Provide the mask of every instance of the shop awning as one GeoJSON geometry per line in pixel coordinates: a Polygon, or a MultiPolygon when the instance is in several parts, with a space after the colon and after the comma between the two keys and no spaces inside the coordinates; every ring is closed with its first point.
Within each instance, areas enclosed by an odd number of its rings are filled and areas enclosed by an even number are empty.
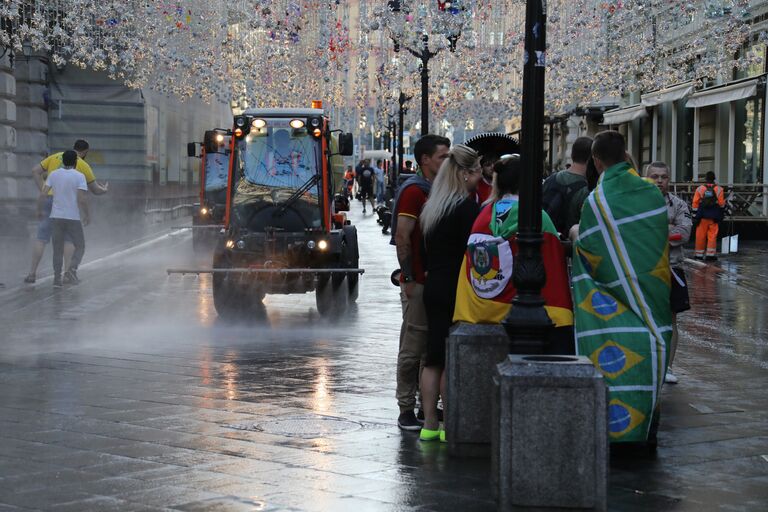
{"type": "Polygon", "coordinates": [[[688,108],[702,107],[720,104],[748,98],[756,95],[757,91],[758,79],[751,80],[730,85],[703,90],[691,95],[686,104],[688,108]]]}
{"type": "Polygon", "coordinates": [[[649,116],[644,105],[640,104],[604,112],[603,116],[603,122],[600,124],[607,125],[616,125],[647,117],[649,116]]]}
{"type": "Polygon", "coordinates": [[[681,84],[642,95],[641,104],[646,107],[651,107],[666,103],[680,100],[685,98],[692,94],[695,86],[690,82],[681,84]]]}

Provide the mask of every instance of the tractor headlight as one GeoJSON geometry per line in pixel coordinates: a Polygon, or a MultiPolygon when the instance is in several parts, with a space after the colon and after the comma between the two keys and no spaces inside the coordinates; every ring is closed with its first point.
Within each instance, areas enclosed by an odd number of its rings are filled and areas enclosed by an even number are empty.
{"type": "Polygon", "coordinates": [[[323,240],[320,240],[317,245],[317,247],[321,250],[325,250],[328,248],[328,244],[327,241],[323,240]]]}
{"type": "Polygon", "coordinates": [[[312,250],[316,247],[316,243],[313,241],[311,240],[307,242],[307,247],[311,250],[312,250]]]}
{"type": "Polygon", "coordinates": [[[232,240],[227,240],[225,244],[226,248],[230,249],[234,248],[235,244],[236,243],[232,240]]]}
{"type": "Polygon", "coordinates": [[[202,207],[200,210],[201,215],[207,215],[209,210],[205,207],[202,207]]]}
{"type": "Polygon", "coordinates": [[[245,247],[245,242],[242,240],[238,240],[236,244],[237,248],[240,249],[244,249],[245,247]]]}

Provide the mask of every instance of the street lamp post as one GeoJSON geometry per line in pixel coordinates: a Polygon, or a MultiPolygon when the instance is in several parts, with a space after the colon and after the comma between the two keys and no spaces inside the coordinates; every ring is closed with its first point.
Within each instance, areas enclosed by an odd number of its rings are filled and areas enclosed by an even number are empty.
{"type": "Polygon", "coordinates": [[[421,136],[425,135],[429,133],[429,115],[430,111],[429,106],[429,61],[439,53],[440,50],[433,52],[429,50],[429,36],[423,33],[422,40],[422,47],[418,52],[408,47],[405,48],[417,58],[421,60],[421,136]]]}
{"type": "Polygon", "coordinates": [[[541,253],[542,236],[541,195],[543,158],[545,61],[546,39],[546,13],[544,0],[527,0],[526,7],[522,108],[521,150],[521,165],[523,170],[520,181],[519,206],[518,254],[514,261],[513,280],[517,293],[509,314],[502,322],[510,339],[510,352],[521,354],[546,353],[548,346],[547,335],[553,326],[545,310],[541,291],[547,279],[541,253]]]}
{"type": "Polygon", "coordinates": [[[397,148],[397,156],[396,167],[394,175],[395,183],[397,184],[399,179],[399,175],[402,168],[404,152],[403,142],[404,132],[404,115],[407,110],[405,104],[412,98],[401,91],[398,98],[399,110],[398,125],[397,148]]]}
{"type": "MultiPolygon", "coordinates": [[[[422,34],[422,48],[418,51],[406,46],[409,53],[421,60],[421,135],[423,136],[429,133],[429,116],[430,112],[429,103],[429,61],[434,57],[439,54],[440,49],[434,52],[429,50],[429,38],[428,34],[422,34]]],[[[449,48],[451,53],[455,52],[460,33],[447,35],[449,43],[449,48]]],[[[395,51],[399,50],[400,45],[395,40],[395,51]]]]}
{"type": "MultiPolygon", "coordinates": [[[[394,50],[396,53],[400,51],[401,46],[405,46],[406,50],[421,61],[421,136],[426,135],[429,131],[429,61],[439,53],[441,49],[434,51],[429,50],[429,36],[426,31],[422,34],[421,41],[421,48],[418,50],[402,45],[398,38],[391,34],[390,37],[393,42],[394,50]]],[[[448,31],[445,35],[449,43],[449,49],[451,53],[455,53],[458,40],[461,35],[461,27],[456,30],[448,31]]],[[[401,13],[401,4],[400,0],[388,0],[388,7],[391,13],[401,13]]],[[[441,11],[445,10],[445,3],[441,9],[441,11]]],[[[452,13],[457,14],[458,10],[452,13]]]]}

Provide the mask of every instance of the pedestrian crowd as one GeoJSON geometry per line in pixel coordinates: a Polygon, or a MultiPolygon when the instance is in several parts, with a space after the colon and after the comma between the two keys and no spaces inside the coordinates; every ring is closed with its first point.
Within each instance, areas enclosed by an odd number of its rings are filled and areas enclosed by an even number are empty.
{"type": "MultiPolygon", "coordinates": [[[[580,137],[573,143],[570,166],[547,177],[542,184],[542,256],[546,277],[541,293],[551,325],[546,352],[553,354],[576,354],[588,357],[602,373],[609,388],[609,432],[613,442],[654,442],[659,419],[659,396],[662,384],[678,382],[670,370],[677,348],[676,315],[690,308],[685,274],[683,249],[696,223],[696,258],[714,258],[718,223],[722,220],[725,204],[723,191],[710,172],[693,197],[693,216],[686,202],[670,192],[670,172],[666,162],[651,162],[643,171],[635,164],[620,133],[608,130],[591,137],[580,137]]],[[[401,429],[419,431],[422,441],[446,440],[440,403],[452,399],[445,395],[446,340],[454,322],[498,324],[509,314],[516,292],[512,272],[517,246],[520,182],[523,171],[517,142],[502,134],[486,134],[452,146],[448,138],[426,134],[413,147],[418,171],[399,186],[393,207],[392,241],[398,257],[402,318],[397,365],[398,424],[401,429]]]]}

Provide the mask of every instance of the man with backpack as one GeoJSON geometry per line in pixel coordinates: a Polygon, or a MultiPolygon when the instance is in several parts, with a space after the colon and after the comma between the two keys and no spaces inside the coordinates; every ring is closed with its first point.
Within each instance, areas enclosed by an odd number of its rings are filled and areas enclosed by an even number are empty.
{"type": "Polygon", "coordinates": [[[570,168],[560,171],[548,177],[543,184],[542,203],[543,209],[547,212],[561,236],[566,238],[572,226],[579,224],[582,205],[589,193],[587,182],[587,163],[591,156],[592,139],[588,137],[579,137],[573,144],[571,152],[572,163],[570,168]]]}
{"type": "Polygon", "coordinates": [[[716,255],[717,237],[719,229],[719,222],[723,220],[726,205],[723,187],[715,184],[715,173],[709,170],[705,177],[705,184],[699,186],[693,196],[692,207],[694,219],[698,224],[696,231],[695,258],[699,260],[704,259],[706,253],[706,260],[713,261],[717,259],[716,255]]]}
{"type": "Polygon", "coordinates": [[[368,160],[364,160],[360,169],[357,173],[357,177],[359,190],[363,204],[363,214],[366,214],[366,201],[370,201],[372,212],[375,208],[374,182],[376,178],[374,170],[370,165],[368,160]]]}

